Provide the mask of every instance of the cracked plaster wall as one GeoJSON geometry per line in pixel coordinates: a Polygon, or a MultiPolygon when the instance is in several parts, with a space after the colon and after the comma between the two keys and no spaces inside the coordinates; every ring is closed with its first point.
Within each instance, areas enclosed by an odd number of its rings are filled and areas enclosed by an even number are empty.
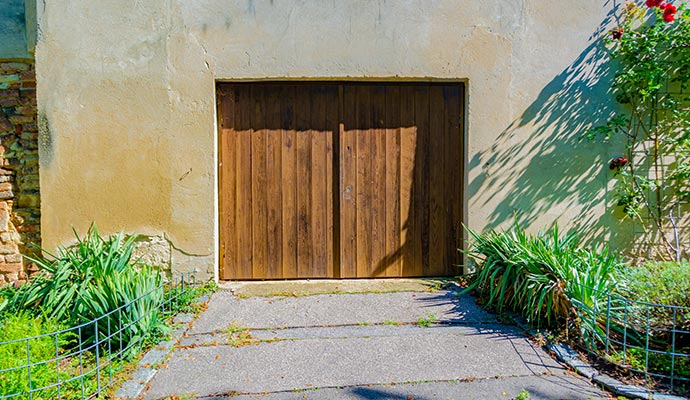
{"type": "MultiPolygon", "coordinates": [[[[588,123],[569,122],[589,112],[571,103],[576,96],[589,96],[576,85],[580,81],[595,94],[602,83],[594,76],[598,65],[587,55],[613,3],[605,0],[568,1],[512,0],[453,1],[449,0],[195,0],[57,0],[38,2],[39,38],[36,51],[40,113],[47,117],[41,132],[42,235],[44,247],[51,248],[71,237],[71,225],[83,232],[95,220],[103,232],[125,230],[164,239],[151,244],[153,253],[174,270],[194,269],[210,277],[217,261],[215,111],[215,83],[219,80],[248,79],[458,79],[468,82],[465,222],[474,229],[508,224],[516,213],[534,230],[557,221],[567,227],[589,224],[601,233],[600,239],[615,241],[604,228],[613,221],[603,212],[610,185],[605,165],[607,150],[595,145],[573,145],[571,138],[588,123]],[[562,180],[567,160],[577,168],[567,170],[574,178],[562,180]],[[533,188],[538,197],[523,188],[533,188]]],[[[601,108],[590,101],[587,107],[601,108]]]]}

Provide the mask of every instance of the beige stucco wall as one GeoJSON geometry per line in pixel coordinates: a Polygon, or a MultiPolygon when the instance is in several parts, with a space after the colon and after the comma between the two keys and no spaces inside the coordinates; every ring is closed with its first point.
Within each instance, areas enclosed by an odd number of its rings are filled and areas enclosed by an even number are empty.
{"type": "Polygon", "coordinates": [[[174,268],[212,274],[217,262],[215,80],[278,78],[283,79],[463,79],[468,83],[467,136],[467,224],[476,229],[509,223],[515,214],[534,229],[553,224],[589,226],[591,239],[622,241],[608,232],[614,220],[604,209],[610,177],[606,164],[611,155],[604,146],[576,141],[586,127],[601,122],[610,111],[595,96],[606,90],[606,72],[595,62],[602,49],[592,46],[610,9],[609,0],[480,0],[145,0],[62,0],[39,2],[39,39],[36,50],[41,138],[42,244],[49,249],[72,238],[71,225],[83,232],[93,220],[103,232],[140,232],[155,237],[153,246],[171,247],[164,257],[174,268]]]}

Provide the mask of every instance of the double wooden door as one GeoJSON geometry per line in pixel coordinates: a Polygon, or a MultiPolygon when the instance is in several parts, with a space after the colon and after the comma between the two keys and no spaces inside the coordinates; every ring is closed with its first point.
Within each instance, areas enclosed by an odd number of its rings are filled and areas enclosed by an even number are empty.
{"type": "Polygon", "coordinates": [[[462,84],[403,83],[224,83],[218,85],[218,105],[220,144],[220,171],[221,279],[354,278],[377,277],[441,276],[457,275],[462,233],[462,134],[464,89],[462,84]]]}

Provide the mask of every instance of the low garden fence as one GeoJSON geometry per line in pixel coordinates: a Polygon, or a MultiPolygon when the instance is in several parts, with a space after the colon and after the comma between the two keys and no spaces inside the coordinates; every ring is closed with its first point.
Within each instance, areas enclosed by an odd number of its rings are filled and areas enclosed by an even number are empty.
{"type": "Polygon", "coordinates": [[[598,296],[585,309],[580,318],[591,318],[592,326],[596,326],[595,332],[584,332],[581,338],[581,347],[593,355],[628,371],[640,374],[648,384],[651,380],[673,391],[690,391],[690,307],[685,307],[651,303],[629,299],[616,294],[598,292],[598,296]]]}
{"type": "Polygon", "coordinates": [[[95,319],[73,327],[40,335],[0,343],[0,353],[12,354],[17,362],[8,368],[0,369],[0,381],[4,380],[0,399],[54,399],[93,398],[103,394],[118,381],[118,373],[123,370],[136,352],[151,341],[151,334],[141,328],[168,320],[196,284],[193,276],[184,274],[174,278],[169,282],[142,294],[129,302],[95,319]],[[155,302],[156,306],[150,307],[151,302],[155,302]],[[14,386],[15,390],[5,391],[14,386]]]}

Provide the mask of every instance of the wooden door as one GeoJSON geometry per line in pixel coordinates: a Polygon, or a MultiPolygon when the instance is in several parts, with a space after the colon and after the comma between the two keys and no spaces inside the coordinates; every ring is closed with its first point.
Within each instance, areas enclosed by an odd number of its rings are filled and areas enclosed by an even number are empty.
{"type": "Polygon", "coordinates": [[[419,276],[445,276],[457,274],[462,232],[462,134],[463,86],[458,84],[374,83],[238,83],[219,85],[220,160],[221,277],[225,279],[346,278],[419,276]]]}
{"type": "Polygon", "coordinates": [[[335,276],[333,245],[333,195],[333,136],[338,127],[338,89],[337,85],[267,84],[222,85],[219,89],[220,141],[221,155],[220,175],[221,189],[220,203],[222,279],[328,278],[335,276]]]}
{"type": "Polygon", "coordinates": [[[462,85],[410,84],[350,84],[343,87],[340,145],[341,196],[340,201],[341,277],[358,277],[446,276],[457,274],[459,259],[457,249],[461,247],[462,229],[462,168],[461,147],[462,85]]]}

